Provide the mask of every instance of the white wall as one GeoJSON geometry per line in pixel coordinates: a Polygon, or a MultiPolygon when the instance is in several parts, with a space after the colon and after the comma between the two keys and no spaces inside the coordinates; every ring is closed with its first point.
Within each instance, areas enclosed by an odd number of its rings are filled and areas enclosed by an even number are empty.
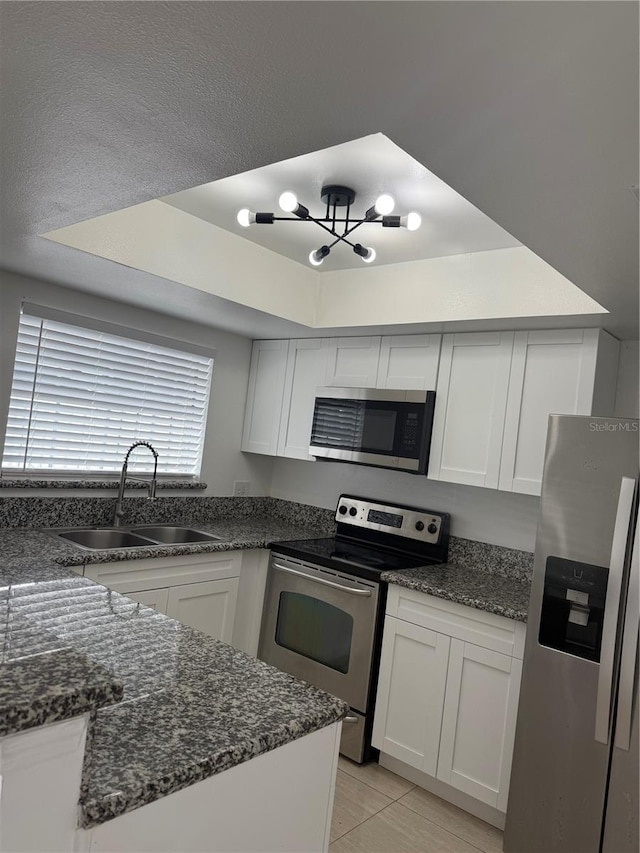
{"type": "Polygon", "coordinates": [[[251,494],[262,495],[269,493],[272,462],[270,458],[240,453],[240,446],[252,343],[249,339],[144,310],[14,274],[1,271],[0,279],[0,445],[4,438],[15,351],[15,345],[21,301],[26,301],[181,340],[189,341],[216,349],[201,477],[209,485],[205,494],[232,495],[234,479],[251,481],[251,494]]]}
{"type": "Polygon", "coordinates": [[[639,367],[640,357],[640,341],[622,341],[620,347],[615,409],[615,417],[640,417],[639,391],[640,387],[640,371],[639,367]]]}
{"type": "Polygon", "coordinates": [[[271,495],[276,497],[334,509],[340,494],[346,493],[452,513],[452,534],[457,536],[525,550],[534,550],[539,501],[537,497],[435,481],[422,476],[355,465],[322,461],[308,462],[278,458],[274,463],[271,495]]]}

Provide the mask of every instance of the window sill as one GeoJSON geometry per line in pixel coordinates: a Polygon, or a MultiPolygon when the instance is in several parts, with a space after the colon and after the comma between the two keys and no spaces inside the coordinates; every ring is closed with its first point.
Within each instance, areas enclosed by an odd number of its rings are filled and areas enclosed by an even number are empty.
{"type": "MultiPolygon", "coordinates": [[[[87,479],[52,479],[18,478],[0,477],[0,488],[15,489],[74,489],[117,490],[119,486],[119,481],[112,479],[107,480],[87,479]]],[[[207,484],[201,481],[172,479],[158,479],[156,485],[157,490],[203,490],[207,488],[207,484]]],[[[126,489],[147,489],[146,483],[136,481],[126,480],[126,489]]]]}

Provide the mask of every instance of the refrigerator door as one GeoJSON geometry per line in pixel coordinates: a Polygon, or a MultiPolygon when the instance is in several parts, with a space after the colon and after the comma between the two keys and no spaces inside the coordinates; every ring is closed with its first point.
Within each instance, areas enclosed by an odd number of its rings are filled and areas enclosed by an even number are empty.
{"type": "Polygon", "coordinates": [[[637,421],[551,415],[549,427],[516,736],[504,840],[505,853],[598,853],[605,805],[610,749],[610,719],[618,614],[625,572],[628,533],[632,520],[635,482],[638,475],[637,421]],[[599,677],[601,658],[611,673],[607,684],[599,677]]]}
{"type": "Polygon", "coordinates": [[[639,757],[640,753],[638,691],[638,634],[640,623],[640,528],[637,526],[630,571],[627,603],[623,630],[619,688],[614,739],[603,843],[603,853],[639,853],[639,757]]]}

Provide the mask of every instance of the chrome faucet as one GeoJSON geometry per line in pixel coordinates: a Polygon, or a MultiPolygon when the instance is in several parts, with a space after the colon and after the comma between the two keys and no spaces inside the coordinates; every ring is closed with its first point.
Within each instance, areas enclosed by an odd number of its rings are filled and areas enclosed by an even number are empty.
{"type": "Polygon", "coordinates": [[[151,451],[154,457],[154,468],[152,478],[129,477],[130,480],[147,484],[148,492],[148,498],[154,501],[156,492],[157,478],[156,480],[158,457],[158,453],[148,441],[137,441],[132,444],[125,455],[120,476],[119,489],[115,507],[113,522],[113,527],[117,527],[121,524],[121,519],[124,513],[123,505],[125,486],[129,457],[133,450],[138,447],[145,447],[151,451]]]}

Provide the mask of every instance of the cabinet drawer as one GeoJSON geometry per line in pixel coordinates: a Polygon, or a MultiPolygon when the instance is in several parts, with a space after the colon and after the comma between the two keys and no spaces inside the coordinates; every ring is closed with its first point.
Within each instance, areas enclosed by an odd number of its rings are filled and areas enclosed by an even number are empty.
{"type": "Polygon", "coordinates": [[[526,629],[524,624],[504,617],[431,596],[424,593],[390,584],[387,603],[387,614],[410,623],[504,654],[522,659],[526,629]]]}
{"type": "Polygon", "coordinates": [[[177,557],[141,559],[99,564],[89,564],[85,566],[85,576],[108,587],[115,587],[123,593],[202,582],[234,577],[239,577],[242,555],[241,551],[226,551],[177,557]]]}

